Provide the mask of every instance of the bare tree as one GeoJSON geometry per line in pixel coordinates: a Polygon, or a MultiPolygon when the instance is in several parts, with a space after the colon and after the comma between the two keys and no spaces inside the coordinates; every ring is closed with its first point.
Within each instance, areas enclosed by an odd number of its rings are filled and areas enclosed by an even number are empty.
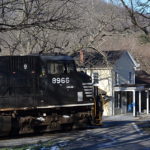
{"type": "Polygon", "coordinates": [[[81,33],[75,35],[78,37],[77,49],[85,49],[89,48],[94,50],[94,49],[98,51],[102,51],[102,45],[107,42],[108,37],[112,37],[112,36],[125,34],[128,29],[128,24],[126,27],[123,15],[119,12],[121,12],[120,8],[114,5],[108,4],[102,1],[101,2],[99,1],[94,0],[87,3],[89,4],[87,7],[87,16],[85,16],[86,20],[86,28],[84,28],[83,32],[85,33],[81,34],[82,32],[81,33]]]}
{"type": "Polygon", "coordinates": [[[149,35],[150,31],[150,11],[149,13],[150,7],[150,1],[148,0],[144,1],[140,0],[130,0],[128,3],[124,0],[120,0],[120,1],[124,7],[127,11],[131,20],[132,24],[137,27],[145,33],[145,35],[149,35]]]}
{"type": "Polygon", "coordinates": [[[53,39],[58,39],[58,32],[65,32],[63,33],[73,32],[82,28],[81,22],[82,18],[81,15],[83,13],[81,6],[81,2],[77,0],[76,1],[72,0],[18,0],[2,0],[0,3],[0,34],[1,36],[0,41],[1,49],[8,55],[8,49],[10,55],[17,53],[26,54],[38,51],[48,51],[54,47],[61,47],[56,45],[56,41],[52,44],[53,39]]]}
{"type": "Polygon", "coordinates": [[[77,26],[77,20],[79,17],[80,13],[75,12],[75,10],[79,3],[78,1],[68,0],[18,0],[1,0],[0,3],[0,13],[1,11],[0,20],[0,32],[4,32],[14,30],[21,30],[26,28],[27,29],[33,27],[37,27],[50,29],[59,30],[64,30],[62,31],[71,30],[78,27],[77,26]]]}
{"type": "Polygon", "coordinates": [[[118,7],[110,4],[106,4],[103,0],[75,0],[36,0],[2,0],[0,3],[1,16],[0,17],[0,42],[2,51],[9,49],[9,55],[20,54],[25,54],[39,52],[49,52],[56,51],[60,52],[67,51],[67,52],[74,51],[78,51],[82,49],[91,49],[96,50],[101,52],[102,46],[105,43],[107,43],[107,38],[116,35],[120,34],[124,34],[128,29],[128,25],[126,25],[118,7]]]}

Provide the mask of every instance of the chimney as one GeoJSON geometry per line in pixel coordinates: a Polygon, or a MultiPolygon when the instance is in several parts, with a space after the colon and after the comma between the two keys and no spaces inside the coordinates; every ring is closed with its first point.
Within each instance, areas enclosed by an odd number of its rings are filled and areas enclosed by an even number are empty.
{"type": "Polygon", "coordinates": [[[84,54],[83,50],[80,50],[80,64],[83,64],[84,62],[84,54]]]}

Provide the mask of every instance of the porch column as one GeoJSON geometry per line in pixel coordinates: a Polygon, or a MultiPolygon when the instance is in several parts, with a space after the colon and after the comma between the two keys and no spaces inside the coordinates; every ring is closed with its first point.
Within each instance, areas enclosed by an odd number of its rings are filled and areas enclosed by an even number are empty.
{"type": "Polygon", "coordinates": [[[147,110],[147,114],[149,114],[149,90],[147,90],[147,98],[146,96],[147,102],[147,106],[146,104],[147,110]]]}
{"type": "Polygon", "coordinates": [[[136,116],[136,112],[135,99],[135,91],[133,91],[133,114],[134,118],[136,116]]]}
{"type": "Polygon", "coordinates": [[[113,96],[112,101],[112,114],[114,117],[115,113],[115,106],[116,100],[115,91],[112,92],[113,94],[112,98],[113,96]]]}
{"type": "Polygon", "coordinates": [[[141,91],[139,91],[139,113],[141,113],[141,91]]]}

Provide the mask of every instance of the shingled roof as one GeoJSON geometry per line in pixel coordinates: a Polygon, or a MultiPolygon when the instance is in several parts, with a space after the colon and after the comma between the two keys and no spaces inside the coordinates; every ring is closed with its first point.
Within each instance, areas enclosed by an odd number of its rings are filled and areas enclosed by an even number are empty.
{"type": "Polygon", "coordinates": [[[95,68],[100,67],[113,66],[115,63],[123,54],[127,52],[128,51],[121,50],[117,50],[119,51],[110,51],[94,52],[89,52],[83,51],[83,62],[80,62],[80,53],[78,52],[75,53],[71,56],[75,59],[77,66],[78,64],[78,67],[84,66],[85,67],[95,68]]]}

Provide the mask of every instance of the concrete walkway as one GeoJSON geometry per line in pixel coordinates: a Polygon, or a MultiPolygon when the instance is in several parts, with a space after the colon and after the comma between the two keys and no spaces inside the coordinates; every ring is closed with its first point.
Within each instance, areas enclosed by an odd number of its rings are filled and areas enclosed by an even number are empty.
{"type": "MultiPolygon", "coordinates": [[[[129,149],[136,150],[150,150],[150,130],[149,132],[142,129],[144,128],[141,127],[148,126],[149,130],[150,128],[150,115],[145,115],[145,114],[135,117],[132,116],[132,114],[127,114],[125,115],[121,114],[123,115],[109,116],[105,116],[103,117],[104,127],[109,128],[108,130],[110,130],[111,132],[107,132],[109,136],[112,136],[112,134],[110,134],[112,131],[113,129],[113,132],[116,131],[116,135],[113,135],[113,138],[116,139],[117,139],[112,146],[113,147],[105,147],[104,149],[111,150],[131,150],[129,149]],[[108,127],[110,126],[111,128],[108,127]]],[[[102,147],[101,146],[101,150],[103,149],[102,147]]],[[[98,150],[100,150],[99,148],[98,150]]]]}
{"type": "Polygon", "coordinates": [[[146,115],[146,114],[139,115],[136,117],[135,117],[131,114],[120,114],[122,115],[108,116],[103,116],[103,120],[106,121],[111,121],[109,120],[114,121],[150,121],[150,115],[146,115]]]}

